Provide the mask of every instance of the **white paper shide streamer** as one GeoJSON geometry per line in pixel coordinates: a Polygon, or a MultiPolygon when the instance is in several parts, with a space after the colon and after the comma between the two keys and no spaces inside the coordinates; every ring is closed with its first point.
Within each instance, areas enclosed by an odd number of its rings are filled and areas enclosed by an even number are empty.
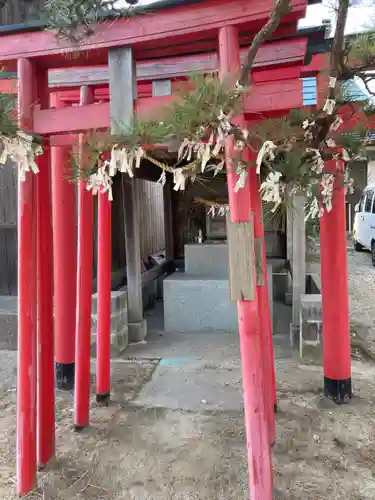
{"type": "Polygon", "coordinates": [[[3,165],[9,160],[13,161],[17,166],[19,170],[19,181],[24,182],[26,178],[26,172],[32,172],[36,175],[39,171],[35,158],[43,153],[42,147],[33,145],[33,137],[19,130],[14,138],[5,137],[0,135],[0,147],[2,147],[0,155],[0,164],[3,165]]]}

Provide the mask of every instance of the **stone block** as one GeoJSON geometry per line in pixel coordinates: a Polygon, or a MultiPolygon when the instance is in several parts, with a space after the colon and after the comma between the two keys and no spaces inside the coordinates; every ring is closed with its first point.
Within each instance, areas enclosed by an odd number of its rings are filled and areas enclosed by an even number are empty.
{"type": "Polygon", "coordinates": [[[142,321],[134,323],[128,323],[128,334],[129,342],[135,343],[143,341],[146,338],[147,334],[147,323],[145,319],[142,320],[142,321]]]}
{"type": "Polygon", "coordinates": [[[129,342],[128,333],[128,326],[126,325],[123,329],[115,333],[111,333],[111,355],[117,354],[121,354],[127,347],[129,342]]]}
{"type": "Polygon", "coordinates": [[[228,247],[227,243],[206,243],[202,244],[189,244],[185,245],[185,274],[192,276],[198,276],[202,278],[217,278],[228,279],[229,260],[228,247]]]}
{"type": "Polygon", "coordinates": [[[322,298],[320,294],[302,294],[300,301],[301,305],[300,314],[300,358],[304,357],[306,353],[306,348],[308,348],[309,357],[321,358],[322,348],[322,298]]]}
{"type": "MultiPolygon", "coordinates": [[[[238,332],[238,319],[236,302],[230,302],[229,283],[227,278],[210,278],[194,276],[180,272],[176,272],[164,280],[164,327],[166,332],[191,332],[214,331],[221,332],[238,332]]],[[[273,288],[272,267],[270,263],[267,267],[268,289],[270,301],[271,317],[273,317],[273,305],[272,292],[273,288]]]]}
{"type": "MultiPolygon", "coordinates": [[[[127,308],[127,293],[125,289],[114,291],[111,292],[111,312],[119,311],[127,308]]],[[[97,303],[98,295],[96,292],[92,297],[92,314],[97,314],[97,303]]]]}
{"type": "Polygon", "coordinates": [[[236,303],[231,302],[229,296],[229,284],[227,279],[206,279],[195,277],[176,272],[164,280],[164,326],[166,332],[198,332],[207,331],[238,332],[238,323],[236,303]]]}
{"type": "MultiPolygon", "coordinates": [[[[128,344],[128,324],[127,301],[126,289],[111,292],[111,325],[110,329],[111,347],[111,355],[114,356],[121,354],[128,344]]],[[[96,343],[97,327],[97,294],[93,295],[91,327],[92,327],[92,341],[93,347],[96,343]]]]}

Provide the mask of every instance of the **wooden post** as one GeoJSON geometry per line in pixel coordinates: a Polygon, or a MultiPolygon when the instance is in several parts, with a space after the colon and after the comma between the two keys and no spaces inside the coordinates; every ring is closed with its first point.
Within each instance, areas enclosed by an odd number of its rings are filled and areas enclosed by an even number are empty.
{"type": "MultiPolygon", "coordinates": [[[[92,292],[93,268],[93,194],[86,189],[86,182],[80,181],[78,188],[78,242],[77,277],[77,312],[76,324],[75,367],[74,414],[74,424],[75,430],[80,430],[89,425],[90,385],[90,368],[91,334],[92,292]]],[[[94,102],[94,92],[92,87],[82,86],[80,93],[80,105],[90,104],[94,102]]],[[[80,160],[82,168],[82,146],[84,135],[80,134],[80,160]]]]}
{"type": "MultiPolygon", "coordinates": [[[[37,159],[39,171],[35,178],[36,184],[37,230],[37,304],[38,326],[38,369],[37,412],[37,455],[39,469],[43,468],[55,454],[55,398],[54,375],[54,335],[53,312],[53,258],[51,196],[51,161],[49,144],[44,143],[44,154],[37,159]]],[[[49,108],[48,76],[47,71],[39,68],[37,78],[39,105],[44,109],[49,108]]]]}
{"type": "Polygon", "coordinates": [[[293,240],[292,253],[292,326],[291,324],[292,333],[291,337],[294,343],[295,332],[299,330],[301,299],[301,294],[305,294],[306,290],[306,242],[305,219],[305,197],[301,195],[294,195],[293,198],[292,223],[293,226],[292,235],[293,240]]]}
{"type": "MultiPolygon", "coordinates": [[[[348,402],[352,396],[350,335],[349,324],[348,280],[345,198],[344,188],[339,180],[336,184],[333,194],[332,207],[331,212],[325,212],[320,222],[321,262],[323,340],[324,386],[325,396],[340,404],[348,402]]],[[[326,172],[336,172],[336,160],[326,161],[326,172]]],[[[343,162],[340,162],[342,172],[344,167],[343,162]]]]}
{"type": "MultiPolygon", "coordinates": [[[[122,180],[122,194],[124,214],[126,257],[127,282],[128,316],[128,330],[129,340],[135,342],[143,340],[146,335],[146,322],[143,315],[140,243],[140,226],[137,202],[136,179],[128,177],[124,174],[122,180]]],[[[136,83],[135,62],[132,49],[128,47],[109,49],[109,77],[110,99],[111,130],[115,133],[120,131],[122,126],[128,125],[131,121],[133,116],[134,100],[136,96],[136,83]]]]}
{"type": "Polygon", "coordinates": [[[164,213],[164,230],[165,238],[166,260],[174,260],[174,249],[173,226],[172,199],[172,185],[169,178],[163,189],[164,213]]]}
{"type": "MultiPolygon", "coordinates": [[[[69,179],[70,158],[69,153],[69,148],[60,146],[51,148],[52,178],[52,205],[54,252],[54,287],[55,309],[55,350],[56,372],[56,384],[58,388],[66,390],[73,390],[74,382],[76,299],[76,285],[77,255],[75,185],[69,179]]],[[[58,100],[56,93],[52,98],[52,105],[56,107],[62,107],[63,103],[58,100]]]]}
{"type": "MultiPolygon", "coordinates": [[[[263,393],[264,385],[264,377],[262,363],[262,357],[264,350],[260,333],[257,301],[255,295],[255,300],[237,300],[238,312],[244,397],[245,417],[248,457],[249,481],[251,500],[272,500],[273,495],[271,458],[270,451],[270,442],[265,404],[263,393]]],[[[226,151],[228,189],[231,221],[235,223],[250,220],[251,206],[248,180],[246,186],[237,193],[234,192],[236,181],[235,166],[230,162],[233,154],[233,140],[227,142],[226,151]]],[[[222,27],[219,31],[219,48],[220,72],[221,78],[230,73],[235,77],[239,77],[235,73],[240,71],[239,41],[237,27],[222,27]]],[[[247,255],[238,255],[239,260],[247,255]]]]}
{"type": "MultiPolygon", "coordinates": [[[[17,388],[17,494],[26,495],[36,487],[36,460],[37,376],[37,320],[36,301],[37,297],[36,276],[37,263],[36,258],[36,217],[35,194],[35,178],[33,172],[26,172],[26,179],[23,183],[18,177],[18,365],[17,388]]],[[[35,67],[28,59],[19,59],[18,64],[18,102],[19,124],[21,128],[28,131],[32,131],[32,121],[33,105],[35,101],[34,84],[36,77],[35,67]]]]}

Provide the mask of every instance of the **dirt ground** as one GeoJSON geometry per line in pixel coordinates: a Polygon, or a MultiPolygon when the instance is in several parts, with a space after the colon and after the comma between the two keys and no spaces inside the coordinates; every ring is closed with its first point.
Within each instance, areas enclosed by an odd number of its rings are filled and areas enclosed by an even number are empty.
{"type": "MultiPolygon", "coordinates": [[[[173,365],[169,368],[147,358],[113,361],[113,387],[111,405],[107,408],[97,407],[93,397],[91,411],[91,427],[80,433],[74,433],[72,426],[72,394],[57,393],[57,458],[43,471],[39,473],[38,488],[27,498],[46,500],[248,500],[246,452],[243,411],[230,397],[232,410],[215,410],[204,400],[192,410],[182,409],[177,402],[174,407],[173,391],[166,399],[157,396],[167,391],[171,376],[184,398],[192,400],[184,391],[192,390],[204,380],[207,400],[222,392],[214,392],[212,384],[221,385],[231,394],[238,394],[234,401],[241,401],[240,361],[236,347],[226,350],[226,340],[203,342],[194,348],[193,356],[201,356],[201,361],[180,370],[173,365]],[[139,404],[139,394],[160,376],[162,368],[164,376],[152,387],[160,392],[145,401],[172,401],[172,405],[139,404]],[[214,377],[207,361],[211,361],[217,373],[214,377]]],[[[353,371],[354,397],[350,404],[339,407],[323,398],[322,391],[322,368],[316,364],[302,365],[283,348],[278,353],[276,364],[279,411],[276,416],[277,441],[272,451],[274,468],[275,500],[375,500],[375,395],[374,391],[375,365],[370,359],[359,359],[354,348],[353,371]]],[[[15,500],[15,398],[16,353],[0,351],[0,500],[15,500]]],[[[367,254],[348,251],[351,325],[367,338],[370,345],[375,345],[373,333],[375,321],[374,296],[375,271],[367,254]]],[[[185,352],[191,337],[167,352],[185,352]]]]}
{"type": "MultiPolygon", "coordinates": [[[[70,394],[57,394],[57,460],[39,475],[39,488],[27,498],[47,500],[85,499],[90,500],[199,500],[244,500],[248,498],[243,419],[242,411],[230,412],[194,412],[137,406],[132,400],[154,372],[156,363],[144,362],[118,362],[115,368],[113,402],[109,408],[97,408],[93,402],[91,427],[80,434],[72,431],[72,402],[70,394]]],[[[373,500],[375,496],[375,426],[374,364],[355,361],[353,365],[353,378],[355,382],[355,397],[351,404],[339,407],[324,400],[320,391],[322,381],[321,368],[314,366],[300,366],[294,360],[277,360],[279,411],[277,415],[277,443],[273,450],[275,477],[275,498],[281,500],[313,500],[328,499],[373,500]]],[[[15,500],[15,390],[10,386],[0,394],[0,499],[15,500]]]]}

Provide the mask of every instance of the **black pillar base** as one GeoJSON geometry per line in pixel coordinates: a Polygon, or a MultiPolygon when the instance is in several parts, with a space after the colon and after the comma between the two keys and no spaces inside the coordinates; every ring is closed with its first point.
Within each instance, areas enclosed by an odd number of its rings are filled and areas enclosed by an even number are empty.
{"type": "Polygon", "coordinates": [[[344,404],[349,402],[352,397],[352,387],[351,378],[342,380],[336,380],[324,377],[324,396],[332,400],[337,404],[344,404]]]}
{"type": "Polygon", "coordinates": [[[96,397],[96,402],[101,406],[108,406],[109,404],[110,396],[110,392],[103,394],[97,394],[96,397]]]}
{"type": "Polygon", "coordinates": [[[74,387],[75,363],[66,364],[62,363],[55,363],[56,381],[56,387],[59,389],[69,391],[73,389],[74,387]]]}
{"type": "Polygon", "coordinates": [[[74,428],[75,432],[82,432],[86,427],[87,426],[81,425],[74,425],[74,428]]]}

